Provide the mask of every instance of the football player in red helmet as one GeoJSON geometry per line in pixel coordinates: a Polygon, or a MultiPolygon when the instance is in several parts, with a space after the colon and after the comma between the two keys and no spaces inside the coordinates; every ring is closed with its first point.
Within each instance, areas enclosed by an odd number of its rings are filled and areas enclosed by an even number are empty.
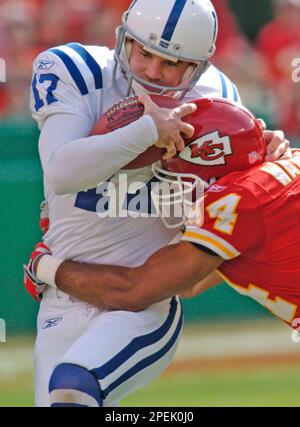
{"type": "Polygon", "coordinates": [[[193,126],[195,130],[192,138],[186,139],[186,147],[177,155],[162,161],[162,169],[154,167],[155,171],[165,169],[163,173],[174,172],[177,174],[184,173],[194,174],[207,182],[212,178],[219,178],[232,172],[239,170],[243,170],[261,164],[264,160],[266,152],[266,145],[261,128],[254,116],[245,108],[224,99],[200,99],[192,102],[197,105],[197,112],[186,117],[185,120],[193,126]]]}
{"type": "Polygon", "coordinates": [[[245,108],[224,99],[200,99],[193,101],[197,106],[197,112],[186,117],[185,120],[194,127],[195,131],[193,137],[186,140],[186,147],[176,155],[153,165],[153,173],[159,181],[172,184],[175,192],[171,202],[169,197],[159,198],[157,190],[156,192],[157,198],[156,202],[163,214],[162,219],[168,227],[168,215],[170,203],[183,203],[187,204],[181,211],[183,215],[187,214],[190,206],[197,200],[201,200],[203,190],[220,178],[233,172],[245,170],[263,163],[266,153],[266,145],[261,127],[257,119],[245,108]]]}
{"type": "MultiPolygon", "coordinates": [[[[219,283],[223,279],[239,292],[253,298],[291,326],[297,327],[300,314],[300,233],[299,222],[300,200],[300,152],[294,151],[292,159],[264,163],[265,145],[261,130],[252,114],[240,106],[221,100],[204,100],[197,100],[198,111],[186,119],[195,126],[195,134],[184,150],[174,159],[166,161],[158,172],[164,178],[178,176],[184,180],[187,173],[208,181],[216,177],[214,184],[208,186],[200,203],[204,202],[203,215],[190,216],[178,243],[171,244],[154,253],[143,265],[133,268],[104,265],[94,265],[65,261],[52,271],[52,285],[73,296],[100,307],[138,311],[153,303],[179,293],[194,295],[210,287],[217,275],[219,283]]],[[[46,276],[43,266],[37,273],[38,279],[44,282],[49,271],[51,255],[43,255],[39,264],[48,264],[46,276]]],[[[197,211],[199,201],[193,207],[197,211]]]]}

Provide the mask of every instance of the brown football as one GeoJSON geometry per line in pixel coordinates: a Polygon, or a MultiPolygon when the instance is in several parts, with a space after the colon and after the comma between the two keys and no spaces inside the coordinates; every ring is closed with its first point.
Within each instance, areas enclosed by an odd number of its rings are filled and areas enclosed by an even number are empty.
{"type": "MultiPolygon", "coordinates": [[[[125,126],[139,119],[144,114],[144,106],[138,101],[138,97],[134,96],[123,100],[109,108],[99,119],[91,133],[91,135],[99,135],[108,133],[125,126]]],[[[150,146],[146,151],[139,155],[132,161],[122,168],[125,169],[136,169],[144,167],[154,163],[161,159],[166,149],[150,146]]],[[[155,95],[151,95],[152,100],[159,106],[165,108],[174,108],[180,105],[180,101],[167,96],[155,95]]]]}

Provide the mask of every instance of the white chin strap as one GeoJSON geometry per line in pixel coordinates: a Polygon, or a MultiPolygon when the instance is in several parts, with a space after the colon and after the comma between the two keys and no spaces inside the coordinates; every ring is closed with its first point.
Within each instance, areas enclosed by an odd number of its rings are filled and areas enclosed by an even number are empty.
{"type": "Polygon", "coordinates": [[[147,94],[157,94],[157,92],[153,92],[149,90],[148,90],[142,85],[133,79],[131,85],[132,91],[133,89],[134,94],[138,96],[146,93],[147,94]]]}

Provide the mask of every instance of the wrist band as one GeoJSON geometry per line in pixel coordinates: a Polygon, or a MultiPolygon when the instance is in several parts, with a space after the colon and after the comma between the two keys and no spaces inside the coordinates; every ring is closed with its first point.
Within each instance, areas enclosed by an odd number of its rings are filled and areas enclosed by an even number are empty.
{"type": "Polygon", "coordinates": [[[44,255],[39,262],[37,269],[36,275],[38,279],[42,282],[47,284],[53,287],[57,288],[57,286],[55,282],[55,276],[58,269],[64,260],[61,259],[51,255],[44,255]]]}

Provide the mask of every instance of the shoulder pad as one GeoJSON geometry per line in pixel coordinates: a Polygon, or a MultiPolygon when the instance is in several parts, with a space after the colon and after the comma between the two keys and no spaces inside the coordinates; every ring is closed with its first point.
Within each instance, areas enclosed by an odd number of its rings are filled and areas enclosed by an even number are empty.
{"type": "Polygon", "coordinates": [[[90,49],[78,43],[70,43],[68,44],[49,49],[38,56],[35,62],[35,71],[39,72],[46,71],[50,71],[60,75],[59,76],[62,80],[68,81],[78,89],[81,95],[86,95],[93,90],[102,89],[103,85],[102,72],[101,68],[98,62],[95,58],[90,49]]]}

